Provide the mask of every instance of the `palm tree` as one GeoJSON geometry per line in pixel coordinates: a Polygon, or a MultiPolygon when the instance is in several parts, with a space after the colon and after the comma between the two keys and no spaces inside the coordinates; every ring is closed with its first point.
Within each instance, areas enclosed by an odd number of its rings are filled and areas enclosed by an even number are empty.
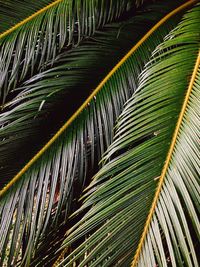
{"type": "Polygon", "coordinates": [[[185,1],[179,0],[150,1],[134,0],[90,0],[22,1],[0,0],[1,23],[0,28],[1,61],[0,100],[0,178],[0,266],[150,266],[198,266],[198,249],[200,233],[199,214],[200,130],[200,5],[194,0],[185,1]]]}

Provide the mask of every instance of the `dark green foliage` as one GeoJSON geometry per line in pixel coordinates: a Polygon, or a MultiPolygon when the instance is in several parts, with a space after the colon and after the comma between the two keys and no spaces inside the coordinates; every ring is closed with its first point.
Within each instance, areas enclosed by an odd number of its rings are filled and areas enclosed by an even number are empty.
{"type": "MultiPolygon", "coordinates": [[[[42,155],[1,198],[0,209],[0,240],[1,262],[10,266],[51,266],[65,246],[69,246],[61,266],[72,266],[75,262],[81,266],[129,266],[139,242],[169,148],[179,113],[181,109],[200,46],[199,28],[200,20],[199,4],[186,14],[185,10],[173,16],[154,31],[108,80],[72,123],[42,155]],[[61,247],[65,232],[69,229],[69,235],[61,247]]],[[[5,56],[2,62],[3,74],[1,94],[3,106],[0,116],[0,184],[2,189],[16,174],[74,113],[100,82],[122,58],[159,20],[184,1],[163,1],[141,7],[135,14],[135,6],[143,1],[107,1],[99,0],[71,1],[63,0],[58,4],[1,40],[1,51],[5,56]],[[36,47],[39,38],[41,42],[37,51],[36,47]],[[40,39],[42,26],[44,37],[40,39]],[[16,54],[17,62],[13,58],[12,53],[16,54]]],[[[199,96],[200,77],[198,71],[190,96],[170,163],[142,252],[138,266],[166,266],[169,258],[172,265],[197,266],[196,246],[198,242],[199,226],[197,215],[199,193],[198,188],[199,184],[198,175],[200,167],[198,142],[200,125],[199,116],[199,96]]],[[[31,15],[30,2],[18,14],[20,18],[25,18],[25,8],[31,15]]],[[[3,30],[10,27],[7,17],[11,12],[5,14],[3,30]]],[[[36,10],[47,4],[43,0],[39,6],[36,2],[32,10],[36,10]]],[[[10,0],[6,3],[13,7],[10,0]]],[[[0,12],[5,13],[4,6],[0,12]]],[[[16,15],[15,23],[19,20],[16,15]]]]}

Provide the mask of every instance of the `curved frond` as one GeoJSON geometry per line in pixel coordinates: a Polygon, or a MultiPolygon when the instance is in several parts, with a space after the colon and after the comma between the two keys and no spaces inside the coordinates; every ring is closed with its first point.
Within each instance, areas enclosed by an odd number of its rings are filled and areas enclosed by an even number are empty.
{"type": "MultiPolygon", "coordinates": [[[[56,226],[61,215],[67,218],[76,206],[76,198],[80,193],[85,183],[85,174],[90,168],[92,160],[99,149],[102,153],[112,140],[113,133],[112,126],[122,107],[124,101],[126,101],[137,83],[137,76],[140,69],[140,64],[138,58],[144,63],[149,58],[150,52],[146,47],[153,49],[159,44],[163,37],[178,19],[177,12],[183,9],[179,9],[171,14],[172,18],[168,16],[159,23],[142,39],[134,47],[115,69],[109,73],[103,81],[93,93],[81,107],[81,114],[79,109],[73,117],[73,124],[69,127],[72,119],[68,121],[47,145],[16,176],[8,186],[1,193],[1,211],[0,248],[2,252],[2,261],[6,260],[5,255],[9,254],[8,264],[15,264],[19,259],[21,266],[28,266],[36,251],[37,247],[40,242],[51,229],[56,226]],[[11,240],[11,244],[8,246],[9,240],[11,240]],[[107,89],[112,87],[112,91],[107,89]]],[[[58,81],[55,77],[55,73],[51,74],[51,70],[43,74],[47,76],[47,81],[51,81],[54,86],[58,81]]],[[[155,14],[153,10],[160,10],[163,3],[155,6],[149,14],[150,21],[156,19],[155,14]]],[[[43,80],[37,80],[32,82],[43,86],[43,80]]],[[[139,22],[138,29],[142,29],[144,25],[139,22]]],[[[25,110],[27,105],[23,104],[20,108],[25,110]]],[[[34,98],[31,106],[29,102],[31,108],[34,104],[34,98]]],[[[61,64],[60,68],[67,66],[61,64]]],[[[39,106],[41,103],[41,99],[39,99],[39,106]]],[[[160,13],[156,15],[160,18],[160,13]]],[[[170,3],[168,7],[170,10],[170,3]]]]}
{"type": "Polygon", "coordinates": [[[200,115],[199,105],[200,95],[200,40],[199,36],[200,10],[199,4],[185,15],[181,23],[165,37],[165,41],[156,48],[140,77],[139,87],[133,96],[127,103],[118,122],[114,141],[109,147],[104,159],[105,164],[97,174],[85,193],[83,206],[74,215],[84,211],[87,212],[78,223],[67,232],[68,236],[63,244],[63,248],[72,246],[71,252],[64,259],[59,266],[73,266],[73,264],[80,266],[126,266],[131,263],[135,252],[136,253],[132,266],[177,266],[198,266],[197,251],[200,229],[199,218],[199,195],[200,147],[199,143],[200,115]],[[80,242],[80,246],[73,247],[74,242],[80,242]]]}
{"type": "MultiPolygon", "coordinates": [[[[147,232],[150,238],[150,233],[156,233],[156,224],[161,226],[160,235],[163,231],[168,248],[169,258],[173,266],[176,266],[176,260],[180,264],[185,261],[188,266],[198,266],[198,263],[189,227],[193,223],[194,228],[199,240],[200,226],[197,213],[194,208],[199,209],[198,201],[200,189],[198,176],[200,169],[200,159],[199,157],[200,147],[198,143],[199,137],[200,121],[198,117],[199,112],[200,80],[200,49],[190,83],[176,127],[167,157],[160,177],[158,186],[146,224],[133,262],[131,266],[143,266],[143,258],[147,258],[147,254],[151,253],[148,248],[149,244],[155,251],[155,244],[148,240],[147,232]],[[175,257],[173,249],[175,243],[178,248],[177,243],[181,243],[180,250],[181,257],[175,257]],[[190,224],[187,222],[187,218],[184,212],[190,214],[190,224]],[[177,230],[177,240],[172,240],[172,237],[177,230]],[[174,229],[167,229],[171,222],[174,226],[174,229]],[[187,163],[189,157],[191,163],[187,163]],[[169,214],[163,214],[165,210],[169,214]],[[181,201],[184,200],[183,208],[181,201]],[[187,142],[191,140],[188,146],[187,142]],[[185,242],[181,238],[186,239],[185,242]],[[192,103],[189,102],[193,99],[192,103]],[[190,252],[191,258],[189,256],[190,252]]],[[[165,251],[163,243],[163,247],[158,248],[160,254],[165,251]]]]}
{"type": "MultiPolygon", "coordinates": [[[[34,13],[35,9],[41,5],[44,5],[47,1],[43,0],[41,4],[33,3],[33,14],[27,18],[23,19],[13,27],[0,35],[0,44],[1,48],[0,59],[0,70],[1,74],[0,87],[0,95],[1,103],[4,104],[8,93],[26,78],[31,76],[37,71],[44,70],[48,61],[54,62],[55,57],[64,47],[69,49],[72,46],[76,45],[85,37],[92,35],[96,29],[103,26],[104,24],[117,19],[126,11],[134,7],[136,3],[140,4],[144,1],[117,0],[113,1],[89,0],[79,1],[63,0],[49,1],[49,5],[45,6],[41,9],[34,13]]],[[[4,1],[0,14],[5,13],[5,9],[13,10],[17,3],[12,1],[4,1]]],[[[19,5],[17,9],[24,5],[20,10],[19,16],[25,10],[29,14],[31,10],[31,4],[29,0],[26,8],[26,3],[19,5]]],[[[5,19],[7,21],[6,15],[3,15],[2,20],[5,19]]]]}

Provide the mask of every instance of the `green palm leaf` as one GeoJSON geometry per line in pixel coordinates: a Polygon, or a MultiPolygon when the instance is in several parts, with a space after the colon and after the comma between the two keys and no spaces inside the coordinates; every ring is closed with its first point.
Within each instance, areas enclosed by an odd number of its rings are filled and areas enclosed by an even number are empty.
{"type": "MultiPolygon", "coordinates": [[[[157,44],[161,41],[167,30],[173,27],[178,18],[174,16],[168,21],[163,21],[163,25],[154,29],[147,39],[147,36],[131,54],[131,57],[127,57],[111,76],[112,80],[106,78],[105,82],[100,86],[101,90],[94,91],[90,98],[84,104],[84,109],[69,128],[69,121],[64,126],[44,148],[17,175],[5,189],[1,193],[1,204],[0,208],[1,212],[1,241],[2,261],[4,261],[5,255],[9,254],[8,265],[15,264],[21,255],[22,259],[21,266],[28,266],[35,253],[38,245],[50,229],[54,229],[61,216],[63,225],[64,223],[63,216],[67,217],[73,210],[77,208],[76,204],[72,205],[75,201],[75,195],[80,193],[85,182],[85,177],[84,173],[88,170],[87,164],[91,161],[91,157],[98,149],[102,144],[102,153],[112,139],[113,132],[110,129],[123,104],[130,92],[130,86],[134,90],[134,85],[138,80],[130,77],[136,77],[140,68],[140,64],[137,59],[142,57],[145,62],[148,58],[151,51],[144,49],[147,47],[154,49],[157,44]],[[112,92],[107,90],[108,86],[112,86],[112,92]],[[57,189],[59,192],[59,197],[57,200],[57,189]],[[11,244],[8,246],[9,240],[11,240],[11,244]]],[[[54,71],[63,68],[62,63],[58,69],[53,69],[51,79],[51,70],[43,74],[44,78],[49,76],[52,84],[59,81],[55,77],[54,71]]],[[[160,10],[162,5],[158,5],[151,10],[160,10]]],[[[39,81],[37,79],[33,82],[42,84],[43,80],[39,81]]],[[[139,23],[138,30],[145,26],[139,23]]],[[[22,105],[20,113],[27,105],[22,105]]],[[[41,103],[41,98],[39,98],[39,107],[41,103]]],[[[5,124],[1,131],[6,129],[5,124]]],[[[13,112],[12,117],[17,115],[13,112]]],[[[32,104],[28,106],[32,109],[32,104]]],[[[152,14],[149,19],[152,20],[152,14]]],[[[20,126],[18,129],[20,133],[20,126]]]]}
{"type": "Polygon", "coordinates": [[[103,160],[105,164],[97,174],[88,188],[82,207],[75,214],[85,211],[86,213],[80,221],[68,231],[68,235],[62,247],[68,247],[81,239],[80,245],[75,247],[65,258],[59,266],[71,266],[75,264],[79,266],[128,266],[135,255],[132,266],[190,266],[198,266],[197,253],[197,248],[199,240],[200,226],[198,218],[199,212],[199,191],[200,151],[199,140],[200,118],[199,114],[200,86],[200,40],[199,36],[200,10],[200,5],[198,5],[185,15],[182,21],[165,39],[154,51],[151,59],[140,76],[139,86],[136,92],[126,105],[121,115],[118,123],[114,141],[109,148],[103,160]]]}
{"type": "Polygon", "coordinates": [[[23,2],[9,1],[0,1],[2,8],[0,12],[2,23],[2,30],[7,30],[0,34],[0,44],[1,48],[0,61],[1,71],[0,90],[0,97],[1,103],[5,103],[9,92],[27,78],[31,76],[37,71],[44,70],[48,61],[53,62],[57,54],[64,48],[76,45],[85,37],[93,34],[96,29],[103,26],[104,24],[117,19],[126,11],[142,3],[142,0],[137,0],[133,1],[127,0],[120,1],[86,0],[82,1],[78,0],[73,1],[69,0],[44,1],[27,1],[23,2]],[[10,24],[15,24],[13,27],[9,28],[10,24]],[[16,15],[13,15],[14,10],[16,15]]]}

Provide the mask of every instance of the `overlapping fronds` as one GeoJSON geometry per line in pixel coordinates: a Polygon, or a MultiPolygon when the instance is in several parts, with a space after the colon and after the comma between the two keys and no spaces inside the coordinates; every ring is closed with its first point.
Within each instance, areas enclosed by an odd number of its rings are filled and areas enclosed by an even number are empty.
{"type": "MultiPolygon", "coordinates": [[[[97,32],[94,37],[84,42],[83,44],[69,52],[64,52],[56,58],[54,66],[48,70],[34,76],[27,80],[24,86],[14,90],[20,93],[7,104],[0,117],[0,145],[1,163],[0,176],[5,177],[0,181],[1,187],[7,183],[11,177],[18,172],[20,167],[24,165],[36,151],[40,149],[44,143],[70,116],[105,76],[131,48],[159,19],[163,17],[167,9],[162,13],[156,12],[163,7],[159,4],[151,7],[151,12],[144,12],[127,21],[105,26],[104,31],[97,32]],[[27,151],[27,145],[31,148],[27,151]],[[18,154],[19,148],[22,154],[18,154]]],[[[130,83],[130,90],[123,91],[123,85],[117,100],[112,101],[113,105],[108,104],[112,109],[107,116],[111,116],[106,123],[107,129],[99,128],[101,139],[99,153],[101,156],[106,142],[106,147],[111,143],[112,129],[113,121],[119,114],[124,102],[128,99],[136,87],[137,77],[150,52],[146,47],[153,49],[170,28],[172,28],[179,19],[180,13],[165,23],[163,27],[151,36],[138,50],[138,56],[132,59],[134,67],[128,65],[123,71],[133,69],[134,74],[133,78],[124,81],[130,83]],[[153,37],[157,34],[157,40],[153,37]]],[[[169,10],[178,4],[175,2],[169,5],[169,10]]],[[[108,102],[105,96],[101,101],[108,102]]],[[[104,115],[98,116],[101,121],[104,117],[104,115]]],[[[98,125],[103,125],[100,121],[98,125]]],[[[120,85],[119,80],[116,84],[120,85]]],[[[98,134],[94,132],[95,136],[98,134]]]]}
{"type": "Polygon", "coordinates": [[[31,77],[35,73],[41,70],[44,70],[48,61],[53,62],[57,54],[64,48],[76,45],[85,37],[92,35],[96,29],[111,21],[115,20],[121,16],[124,12],[129,10],[142,3],[142,0],[138,0],[134,1],[126,0],[105,1],[101,0],[77,0],[35,1],[22,1],[0,1],[2,7],[0,13],[2,22],[2,30],[7,29],[6,31],[0,34],[0,44],[1,48],[0,55],[0,70],[1,74],[0,87],[0,104],[5,103],[8,93],[27,77],[31,77]],[[10,23],[16,24],[8,29],[10,23]],[[20,22],[18,16],[23,15],[20,22]],[[18,14],[13,16],[14,11],[18,14]],[[16,11],[14,6],[17,6],[16,11]]]}
{"type": "MultiPolygon", "coordinates": [[[[112,127],[124,103],[137,86],[137,76],[143,64],[147,61],[151,52],[161,41],[164,35],[172,28],[179,18],[175,12],[156,26],[152,31],[135,46],[121,64],[114,69],[96,89],[85,103],[81,115],[79,110],[75,114],[42,150],[33,159],[12,181],[5,190],[1,191],[1,235],[0,242],[2,254],[2,261],[7,260],[4,255],[8,255],[8,265],[15,264],[20,259],[20,266],[28,266],[36,253],[37,247],[46,235],[46,230],[54,230],[60,217],[65,218],[76,208],[76,199],[79,195],[85,183],[86,173],[90,172],[90,167],[93,163],[96,153],[102,154],[104,150],[112,141],[113,132],[112,127]],[[73,119],[73,124],[69,127],[73,119]]],[[[72,59],[71,64],[72,69],[67,71],[70,75],[64,73],[67,66],[67,58],[64,53],[58,60],[60,65],[28,81],[25,90],[29,90],[28,95],[21,93],[22,99],[18,102],[13,99],[13,103],[18,104],[14,110],[4,114],[12,121],[11,127],[19,133],[21,129],[30,132],[29,124],[33,125],[33,120],[28,120],[23,124],[29,114],[32,108],[36,111],[43,110],[42,104],[44,99],[43,94],[47,96],[52,94],[51,89],[58,86],[59,91],[64,90],[63,83],[67,81],[77,67],[72,59]],[[60,79],[54,77],[61,71],[60,79]],[[17,118],[17,110],[21,115],[17,118]],[[27,116],[22,117],[22,112],[27,116]],[[18,118],[18,123],[15,123],[18,118]]],[[[137,32],[141,34],[144,27],[148,28],[147,21],[142,21],[138,16],[138,25],[137,18],[129,23],[129,31],[132,26],[136,33],[136,41],[139,37],[137,32]]],[[[162,10],[162,3],[151,8],[148,14],[142,17],[154,22],[163,15],[153,11],[162,10]]],[[[74,53],[74,59],[80,59],[79,65],[84,68],[85,52],[84,46],[74,53]]],[[[104,34],[100,34],[101,46],[109,52],[114,44],[107,44],[104,34]]],[[[99,44],[94,42],[94,53],[101,51],[99,44]]],[[[118,38],[123,37],[123,26],[120,30],[117,26],[118,38]]],[[[176,2],[169,1],[168,7],[164,9],[166,13],[176,2]]],[[[2,132],[10,131],[8,120],[8,128],[3,124],[2,132]]],[[[80,74],[83,80],[86,72],[78,72],[77,80],[80,74]]],[[[16,142],[20,137],[16,134],[14,138],[16,142]]],[[[6,143],[11,141],[11,134],[6,143]]],[[[91,59],[95,59],[91,51],[91,59]]],[[[87,72],[90,79],[91,73],[87,72]]],[[[56,254],[51,256],[52,260],[56,254]]]]}
{"type": "Polygon", "coordinates": [[[152,53],[152,58],[146,65],[140,76],[139,86],[133,96],[127,103],[118,121],[114,142],[109,147],[103,160],[105,164],[95,176],[85,194],[83,206],[74,215],[80,212],[86,211],[86,213],[78,223],[68,231],[68,235],[63,245],[71,253],[66,253],[65,258],[59,266],[128,266],[135,257],[132,266],[188,266],[198,266],[197,258],[199,241],[200,225],[198,220],[200,191],[199,185],[200,157],[200,146],[199,142],[200,132],[200,37],[199,33],[200,17],[200,5],[197,5],[186,14],[181,22],[152,53]],[[80,242],[78,246],[73,246],[74,242],[80,242]]]}

